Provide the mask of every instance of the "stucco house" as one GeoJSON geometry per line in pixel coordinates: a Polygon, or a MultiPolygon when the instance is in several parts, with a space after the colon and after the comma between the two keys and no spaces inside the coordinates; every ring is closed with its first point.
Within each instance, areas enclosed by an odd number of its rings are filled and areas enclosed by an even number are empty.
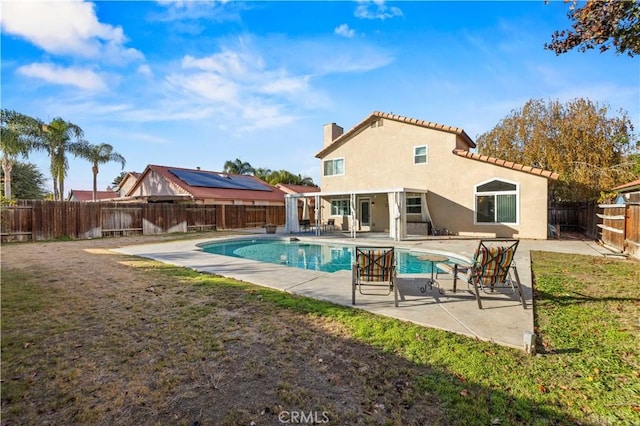
{"type": "MultiPolygon", "coordinates": [[[[322,161],[321,192],[304,196],[316,196],[317,204],[316,218],[318,225],[331,217],[339,228],[350,231],[354,238],[361,231],[386,232],[395,240],[401,240],[412,234],[431,234],[435,233],[484,237],[497,237],[547,239],[547,195],[549,182],[558,178],[557,174],[541,169],[481,155],[471,152],[476,145],[463,129],[381,112],[374,112],[348,131],[333,123],[324,126],[324,146],[315,156],[322,161]]],[[[295,223],[288,223],[289,231],[295,231],[295,223]]],[[[288,199],[297,195],[287,195],[288,199]]]]}
{"type": "Polygon", "coordinates": [[[284,206],[284,192],[253,176],[232,174],[212,171],[155,165],[148,165],[136,180],[133,186],[127,191],[125,199],[129,201],[164,202],[205,204],[214,205],[248,205],[271,206],[284,206]]]}
{"type": "Polygon", "coordinates": [[[121,197],[125,197],[129,191],[135,184],[140,176],[140,173],[134,172],[127,172],[123,177],[120,182],[117,189],[118,192],[121,197]]]}

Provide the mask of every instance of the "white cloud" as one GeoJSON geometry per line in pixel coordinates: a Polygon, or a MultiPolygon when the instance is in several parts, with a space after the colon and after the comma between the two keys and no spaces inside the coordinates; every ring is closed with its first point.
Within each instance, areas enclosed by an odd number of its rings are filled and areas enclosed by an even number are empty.
{"type": "Polygon", "coordinates": [[[146,77],[153,77],[153,73],[149,65],[147,64],[143,64],[138,67],[137,72],[141,75],[145,76],[146,77]]]}
{"type": "Polygon", "coordinates": [[[181,64],[184,74],[173,73],[168,81],[174,86],[179,86],[194,93],[212,100],[223,100],[234,103],[240,100],[263,95],[293,95],[302,93],[309,90],[309,75],[292,75],[283,68],[269,68],[261,56],[246,50],[233,51],[229,49],[224,49],[220,52],[204,57],[198,58],[188,55],[182,59],[181,64]]]}
{"type": "Polygon", "coordinates": [[[176,73],[168,75],[166,79],[168,84],[176,90],[185,92],[197,97],[205,99],[208,101],[219,102],[235,105],[237,105],[239,100],[239,91],[240,87],[233,82],[214,73],[198,72],[199,73],[183,74],[176,73]]]}
{"type": "Polygon", "coordinates": [[[85,90],[98,91],[105,90],[107,86],[101,76],[91,70],[79,68],[65,68],[54,64],[44,63],[33,63],[28,65],[22,66],[17,69],[18,73],[26,76],[40,79],[47,82],[61,85],[74,86],[85,90]]]}
{"type": "Polygon", "coordinates": [[[335,28],[334,33],[348,38],[352,38],[355,34],[355,32],[353,29],[349,28],[348,24],[342,24],[335,28]]]}
{"type": "Polygon", "coordinates": [[[284,113],[281,106],[277,105],[265,105],[260,102],[251,102],[242,112],[242,116],[246,122],[244,128],[245,131],[253,131],[253,130],[284,126],[290,124],[297,119],[294,115],[284,113]]]}
{"type": "Polygon", "coordinates": [[[29,1],[19,2],[3,2],[0,22],[2,29],[5,33],[20,37],[41,48],[48,53],[60,55],[76,55],[88,58],[100,58],[116,62],[133,60],[141,58],[142,54],[137,50],[123,47],[127,40],[121,27],[117,27],[99,22],[95,13],[94,4],[81,1],[51,1],[35,2],[29,1]]]}
{"type": "Polygon", "coordinates": [[[202,58],[197,58],[187,55],[183,58],[181,66],[185,69],[197,69],[216,73],[227,76],[245,76],[251,71],[258,71],[262,69],[264,65],[263,60],[259,57],[248,54],[242,54],[226,49],[221,52],[202,58]]]}
{"type": "Polygon", "coordinates": [[[164,22],[177,21],[195,21],[205,19],[208,21],[219,22],[239,20],[239,12],[247,8],[246,4],[239,2],[218,1],[182,0],[160,0],[156,2],[165,8],[164,13],[156,14],[150,17],[153,20],[164,22]]]}
{"type": "Polygon", "coordinates": [[[266,93],[275,94],[296,93],[304,91],[308,89],[308,83],[310,78],[306,75],[301,77],[283,77],[267,81],[262,87],[262,92],[266,93]]]}
{"type": "Polygon", "coordinates": [[[393,6],[390,7],[386,5],[384,0],[375,0],[371,1],[365,0],[360,0],[355,12],[355,16],[362,19],[377,19],[384,20],[400,16],[404,16],[400,8],[393,6]]]}

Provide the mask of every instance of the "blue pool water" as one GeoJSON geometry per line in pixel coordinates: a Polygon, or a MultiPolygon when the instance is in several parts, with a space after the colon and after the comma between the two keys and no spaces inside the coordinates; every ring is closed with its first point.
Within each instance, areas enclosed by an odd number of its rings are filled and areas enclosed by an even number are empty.
{"type": "MultiPolygon", "coordinates": [[[[322,244],[299,241],[294,241],[267,239],[254,239],[207,243],[200,246],[205,252],[215,254],[254,260],[267,263],[278,264],[287,266],[326,272],[334,272],[342,270],[351,270],[355,246],[350,245],[326,243],[322,244]]],[[[431,273],[431,262],[421,261],[416,257],[427,253],[396,249],[396,258],[398,273],[405,274],[431,273]]]]}

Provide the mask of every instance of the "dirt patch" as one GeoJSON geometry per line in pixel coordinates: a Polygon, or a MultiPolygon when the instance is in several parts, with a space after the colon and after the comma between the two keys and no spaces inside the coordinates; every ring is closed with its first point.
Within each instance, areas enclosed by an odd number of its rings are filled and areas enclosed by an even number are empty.
{"type": "Polygon", "coordinates": [[[430,373],[428,368],[352,340],[347,330],[336,322],[283,309],[252,295],[249,290],[222,283],[218,286],[198,286],[167,273],[166,267],[147,260],[116,254],[110,248],[172,238],[165,237],[130,237],[84,241],[4,244],[2,249],[2,424],[189,424],[193,425],[313,423],[338,424],[447,424],[437,398],[417,390],[413,379],[430,373]]]}

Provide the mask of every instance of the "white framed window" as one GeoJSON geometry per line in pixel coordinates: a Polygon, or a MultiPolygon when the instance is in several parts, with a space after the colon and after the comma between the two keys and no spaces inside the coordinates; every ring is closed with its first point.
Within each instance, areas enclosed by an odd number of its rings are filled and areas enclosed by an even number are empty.
{"type": "Polygon", "coordinates": [[[427,164],[428,162],[428,146],[426,145],[421,145],[423,146],[418,146],[414,147],[414,164],[427,164]]]}
{"type": "Polygon", "coordinates": [[[331,201],[331,216],[345,216],[350,215],[350,199],[335,199],[331,201]]]}
{"type": "Polygon", "coordinates": [[[422,209],[421,207],[422,205],[420,196],[411,196],[407,195],[406,200],[406,213],[409,214],[420,214],[422,213],[422,209]]]}
{"type": "Polygon", "coordinates": [[[498,179],[494,179],[477,185],[475,188],[475,209],[474,224],[517,224],[519,215],[519,197],[518,184],[498,179]]]}
{"type": "Polygon", "coordinates": [[[323,175],[326,176],[344,175],[344,158],[338,158],[336,159],[324,160],[323,165],[323,175]]]}

